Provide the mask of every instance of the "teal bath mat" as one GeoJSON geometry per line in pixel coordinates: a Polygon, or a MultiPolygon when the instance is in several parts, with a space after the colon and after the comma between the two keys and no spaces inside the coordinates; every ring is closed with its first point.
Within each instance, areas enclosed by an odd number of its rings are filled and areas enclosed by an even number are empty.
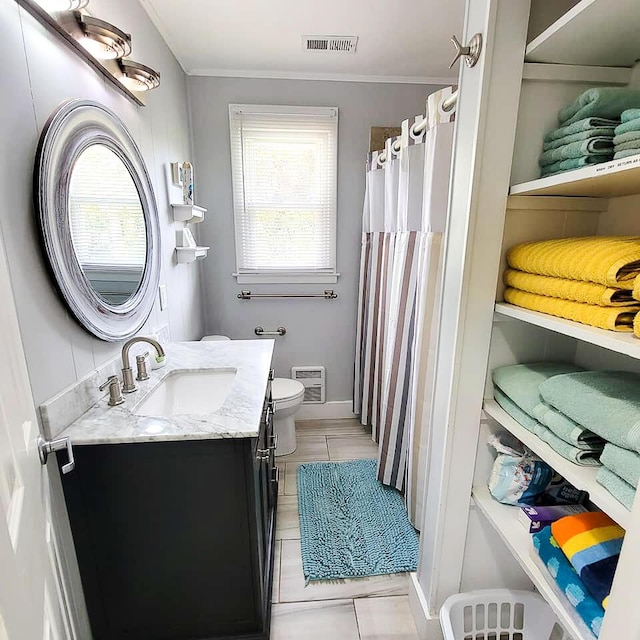
{"type": "Polygon", "coordinates": [[[306,580],[318,580],[348,578],[395,573],[416,570],[418,555],[418,536],[408,519],[402,496],[395,489],[384,486],[376,478],[376,460],[356,460],[347,462],[327,462],[300,464],[298,471],[298,495],[303,572],[306,580]]]}

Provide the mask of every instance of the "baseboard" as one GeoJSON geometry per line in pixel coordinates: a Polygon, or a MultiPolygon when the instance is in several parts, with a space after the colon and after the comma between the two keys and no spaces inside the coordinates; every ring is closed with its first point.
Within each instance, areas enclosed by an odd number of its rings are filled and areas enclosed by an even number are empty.
{"type": "Polygon", "coordinates": [[[319,404],[302,404],[295,416],[295,420],[311,420],[355,418],[356,416],[352,410],[353,407],[351,399],[344,401],[332,401],[319,404]]]}
{"type": "Polygon", "coordinates": [[[434,617],[429,613],[426,599],[417,578],[417,574],[414,572],[410,574],[409,593],[409,602],[412,615],[414,619],[419,640],[442,640],[443,636],[438,617],[434,617]]]}

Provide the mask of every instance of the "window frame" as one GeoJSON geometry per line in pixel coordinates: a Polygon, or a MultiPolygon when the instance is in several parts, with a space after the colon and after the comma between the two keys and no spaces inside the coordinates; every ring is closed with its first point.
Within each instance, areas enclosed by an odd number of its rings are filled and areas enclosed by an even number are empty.
{"type": "Polygon", "coordinates": [[[281,105],[229,104],[229,121],[230,151],[234,228],[236,272],[232,274],[237,280],[237,284],[288,284],[336,283],[340,274],[337,270],[337,196],[338,140],[338,107],[320,107],[281,105]],[[239,265],[242,241],[240,216],[245,212],[238,210],[236,194],[234,188],[235,177],[234,148],[234,130],[232,121],[234,116],[243,113],[261,115],[303,115],[326,116],[332,118],[335,138],[335,177],[330,205],[330,214],[332,218],[332,230],[329,240],[331,244],[332,266],[325,270],[296,270],[264,269],[258,270],[242,269],[239,265]]]}

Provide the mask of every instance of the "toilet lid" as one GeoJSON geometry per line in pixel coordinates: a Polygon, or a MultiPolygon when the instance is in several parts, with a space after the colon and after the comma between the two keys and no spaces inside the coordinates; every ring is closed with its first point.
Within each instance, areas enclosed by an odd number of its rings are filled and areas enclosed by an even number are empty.
{"type": "Polygon", "coordinates": [[[271,388],[272,394],[272,398],[275,400],[283,400],[294,397],[304,392],[304,386],[299,382],[295,380],[283,378],[275,378],[272,382],[271,388]]]}

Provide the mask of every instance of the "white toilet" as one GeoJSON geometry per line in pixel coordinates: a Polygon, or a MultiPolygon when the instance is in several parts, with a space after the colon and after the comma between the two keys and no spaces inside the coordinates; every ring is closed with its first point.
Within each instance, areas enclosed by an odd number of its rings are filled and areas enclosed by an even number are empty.
{"type": "MultiPolygon", "coordinates": [[[[271,390],[274,409],[274,432],[277,438],[276,456],[282,456],[294,452],[296,448],[295,415],[303,401],[305,389],[302,383],[292,379],[284,378],[275,378],[272,382],[271,390]]],[[[202,341],[230,340],[228,336],[214,335],[202,337],[202,341]]]]}

